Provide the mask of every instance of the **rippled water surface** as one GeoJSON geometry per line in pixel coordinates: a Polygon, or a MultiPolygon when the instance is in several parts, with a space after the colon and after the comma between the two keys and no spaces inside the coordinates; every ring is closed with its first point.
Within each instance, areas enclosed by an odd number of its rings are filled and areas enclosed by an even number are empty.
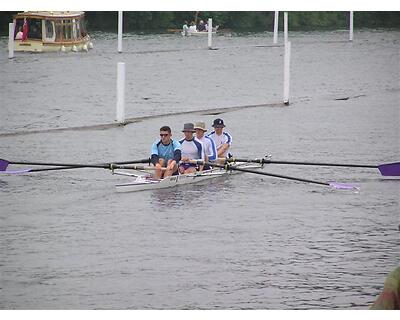
{"type": "MultiPolygon", "coordinates": [[[[101,169],[80,169],[0,177],[0,309],[282,309],[367,309],[382,289],[386,275],[399,264],[399,179],[382,178],[376,169],[361,169],[267,165],[264,171],[323,181],[339,181],[360,185],[360,192],[332,190],[326,187],[250,174],[236,175],[207,184],[193,185],[167,190],[120,194],[115,192],[115,184],[130,181],[101,169]]],[[[203,120],[209,127],[216,115],[195,113],[150,119],[119,127],[100,130],[52,131],[14,136],[16,132],[112,123],[115,113],[117,61],[125,61],[127,70],[126,89],[127,118],[174,112],[260,104],[273,104],[282,102],[283,46],[273,47],[271,33],[216,36],[213,45],[219,50],[207,50],[207,38],[182,38],[177,35],[125,35],[123,54],[117,54],[116,34],[94,33],[94,49],[87,53],[17,54],[14,60],[7,60],[7,39],[0,38],[0,158],[14,160],[92,163],[145,158],[162,125],[170,125],[177,139],[184,122],[203,120]]],[[[347,32],[291,33],[292,50],[290,106],[247,108],[221,114],[234,140],[232,151],[238,157],[261,157],[270,152],[276,160],[313,160],[335,162],[376,164],[399,161],[400,31],[364,30],[355,33],[353,43],[347,42],[347,32]]]]}

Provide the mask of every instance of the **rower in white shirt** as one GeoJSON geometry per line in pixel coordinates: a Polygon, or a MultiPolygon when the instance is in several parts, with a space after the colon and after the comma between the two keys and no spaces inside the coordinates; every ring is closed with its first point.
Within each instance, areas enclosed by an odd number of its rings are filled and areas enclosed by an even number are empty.
{"type": "Polygon", "coordinates": [[[182,162],[179,167],[179,172],[182,174],[193,173],[197,171],[197,170],[202,171],[204,166],[198,166],[197,164],[189,163],[185,163],[185,161],[196,160],[200,160],[204,161],[204,157],[203,144],[195,138],[193,136],[194,132],[195,132],[193,123],[185,123],[182,131],[185,135],[184,139],[180,140],[181,148],[181,160],[182,162]]]}
{"type": "MultiPolygon", "coordinates": [[[[214,141],[209,137],[204,135],[207,130],[204,122],[197,122],[194,127],[194,128],[196,132],[196,139],[203,143],[204,157],[206,162],[213,161],[217,160],[217,152],[216,147],[214,141]]],[[[211,169],[209,165],[205,165],[203,169],[206,170],[211,169]]]]}
{"type": "Polygon", "coordinates": [[[232,143],[232,137],[228,132],[224,132],[224,128],[225,126],[223,120],[219,118],[218,118],[214,120],[212,127],[214,127],[214,131],[207,135],[210,138],[214,141],[217,151],[217,158],[226,158],[229,149],[232,143]]]}

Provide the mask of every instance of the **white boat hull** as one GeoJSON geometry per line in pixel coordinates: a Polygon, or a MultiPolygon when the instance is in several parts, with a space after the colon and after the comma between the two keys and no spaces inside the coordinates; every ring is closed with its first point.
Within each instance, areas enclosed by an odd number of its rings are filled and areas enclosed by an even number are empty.
{"type": "Polygon", "coordinates": [[[90,39],[88,36],[82,39],[74,41],[66,42],[44,42],[40,40],[25,40],[27,41],[15,40],[14,43],[14,51],[29,52],[46,52],[73,51],[74,46],[77,51],[88,51],[83,49],[84,47],[89,48],[90,46],[90,39]]]}
{"type": "MultiPolygon", "coordinates": [[[[193,32],[188,32],[186,33],[183,31],[180,33],[184,36],[207,36],[208,34],[208,32],[207,31],[193,32]]],[[[215,35],[216,35],[217,32],[216,31],[212,31],[212,34],[215,35]]]]}
{"type": "Polygon", "coordinates": [[[155,180],[150,177],[145,177],[141,176],[137,177],[134,181],[130,183],[120,184],[116,185],[117,192],[131,192],[147,190],[160,189],[173,187],[181,185],[192,184],[215,178],[220,177],[227,173],[223,171],[221,172],[211,172],[202,174],[198,173],[182,175],[177,175],[168,177],[161,180],[155,180]]]}
{"type": "MultiPolygon", "coordinates": [[[[193,184],[216,178],[236,173],[239,173],[239,171],[228,171],[221,169],[215,169],[213,170],[182,175],[170,176],[160,180],[154,179],[149,175],[145,175],[135,176],[135,180],[129,183],[117,184],[116,187],[117,192],[133,192],[147,190],[160,189],[169,188],[182,185],[193,184]]],[[[245,168],[261,168],[261,166],[256,164],[241,164],[237,166],[245,168]]]]}

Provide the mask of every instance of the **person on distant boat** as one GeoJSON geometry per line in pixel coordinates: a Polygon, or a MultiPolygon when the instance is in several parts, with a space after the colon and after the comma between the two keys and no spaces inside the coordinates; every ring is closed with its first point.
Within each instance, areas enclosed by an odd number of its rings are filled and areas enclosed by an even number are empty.
{"type": "Polygon", "coordinates": [[[197,32],[197,30],[196,25],[194,21],[191,22],[188,32],[189,30],[189,33],[193,33],[197,32]]]}
{"type": "Polygon", "coordinates": [[[204,167],[192,163],[188,163],[188,161],[193,160],[199,160],[204,161],[204,157],[203,144],[199,141],[193,136],[194,132],[195,132],[193,123],[185,123],[182,132],[184,133],[185,137],[178,142],[181,144],[181,150],[182,154],[181,163],[179,167],[179,173],[183,174],[192,173],[196,172],[197,170],[202,171],[204,167]]]}
{"type": "Polygon", "coordinates": [[[151,162],[156,168],[154,176],[157,179],[173,175],[178,174],[178,164],[181,159],[181,146],[178,142],[171,139],[172,135],[170,126],[164,126],[160,128],[160,139],[156,140],[153,144],[151,148],[151,162]]]}
{"type": "MultiPolygon", "coordinates": [[[[197,122],[194,127],[194,128],[196,132],[196,139],[203,143],[204,151],[204,157],[206,162],[213,161],[217,160],[217,152],[216,147],[214,141],[209,137],[204,135],[207,130],[204,122],[197,122]]],[[[206,164],[203,168],[204,170],[208,170],[212,168],[206,164]]]]}
{"type": "Polygon", "coordinates": [[[206,28],[205,27],[204,21],[202,20],[200,20],[198,25],[197,27],[197,31],[200,32],[205,31],[206,28]]]}
{"type": "Polygon", "coordinates": [[[23,36],[22,27],[19,27],[18,31],[15,37],[15,40],[22,40],[23,36]]]}
{"type": "Polygon", "coordinates": [[[189,31],[188,23],[189,22],[185,21],[183,26],[182,29],[182,34],[185,36],[187,36],[189,31]]]}
{"type": "Polygon", "coordinates": [[[214,141],[217,151],[217,157],[220,158],[226,158],[227,154],[228,151],[232,143],[232,137],[228,132],[224,132],[224,126],[225,128],[224,122],[222,119],[218,118],[216,119],[215,119],[212,126],[215,129],[211,133],[207,135],[210,138],[214,141]]]}

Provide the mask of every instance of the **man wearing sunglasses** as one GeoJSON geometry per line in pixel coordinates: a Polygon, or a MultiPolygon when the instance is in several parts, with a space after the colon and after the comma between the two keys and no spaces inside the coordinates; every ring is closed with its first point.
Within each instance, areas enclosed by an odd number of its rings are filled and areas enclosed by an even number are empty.
{"type": "Polygon", "coordinates": [[[157,180],[168,176],[178,174],[178,164],[181,159],[181,144],[178,142],[171,139],[172,135],[170,126],[164,126],[160,128],[160,139],[154,142],[151,148],[151,161],[156,168],[154,176],[157,180]]]}

